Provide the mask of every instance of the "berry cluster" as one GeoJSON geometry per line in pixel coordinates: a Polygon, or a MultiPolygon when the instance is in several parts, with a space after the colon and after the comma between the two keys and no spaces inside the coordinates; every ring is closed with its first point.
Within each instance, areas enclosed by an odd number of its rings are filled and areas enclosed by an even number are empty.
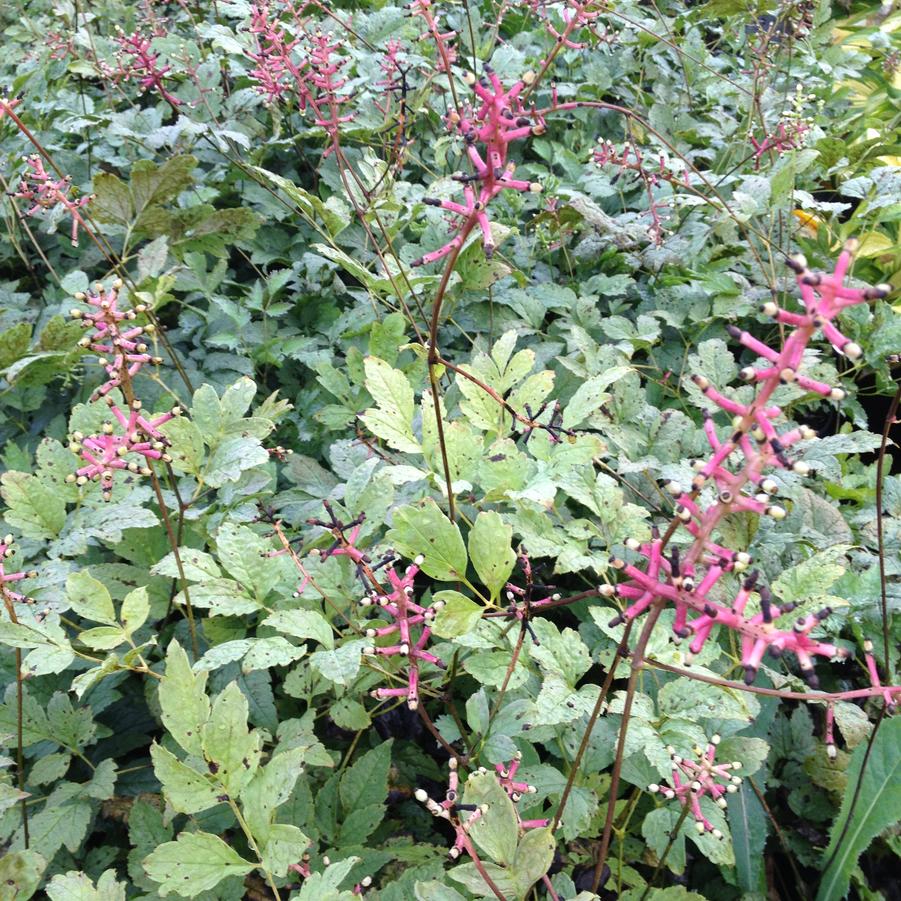
{"type": "Polygon", "coordinates": [[[120,30],[117,40],[119,47],[119,69],[113,74],[118,78],[124,78],[128,80],[137,80],[141,91],[154,91],[173,108],[177,109],[182,102],[166,88],[166,81],[171,71],[171,65],[159,65],[159,55],[151,50],[153,38],[137,30],[131,34],[126,34],[120,30]]]}
{"type": "Polygon", "coordinates": [[[352,96],[344,91],[347,81],[341,74],[349,59],[339,55],[344,43],[332,35],[318,30],[308,35],[298,11],[290,0],[282,0],[280,12],[273,14],[269,3],[260,1],[252,6],[249,30],[255,39],[255,50],[247,54],[254,64],[250,74],[258,91],[270,105],[289,96],[295,96],[300,110],[311,109],[315,124],[325,129],[330,141],[322,156],[327,157],[339,147],[339,127],[353,120],[354,113],[344,112],[352,96]],[[290,34],[278,16],[287,12],[294,20],[298,33],[290,34]]]}
{"type": "Polygon", "coordinates": [[[25,579],[37,577],[37,571],[25,571],[7,572],[5,568],[5,561],[12,557],[15,552],[13,546],[14,537],[10,534],[0,539],[0,597],[11,603],[31,603],[32,599],[10,588],[9,585],[25,579]]]}
{"type": "Polygon", "coordinates": [[[248,54],[255,66],[249,74],[255,82],[257,91],[265,97],[268,105],[280,100],[292,91],[296,93],[299,109],[305,109],[310,93],[306,80],[309,61],[305,59],[295,60],[295,52],[301,42],[300,37],[289,35],[280,20],[271,16],[269,2],[259,2],[252,5],[250,31],[254,35],[256,43],[255,51],[248,54]]]}
{"type": "Polygon", "coordinates": [[[127,418],[111,397],[106,400],[112,413],[122,430],[122,434],[116,433],[114,423],[109,421],[104,423],[100,434],[85,437],[81,432],[75,432],[70,436],[69,449],[82,456],[86,464],[67,477],[68,481],[84,486],[89,480],[99,481],[104,500],[110,501],[116,471],[127,471],[135,475],[150,476],[151,470],[145,461],[158,460],[171,463],[171,457],[165,451],[167,443],[158,428],[181,413],[181,408],[177,407],[152,419],[145,418],[141,412],[142,406],[139,400],[132,401],[127,418]],[[144,464],[135,461],[134,455],[145,458],[144,464]]]}
{"type": "Polygon", "coordinates": [[[421,16],[426,26],[426,31],[419,36],[419,41],[426,41],[430,39],[434,42],[438,55],[436,63],[436,70],[440,72],[447,72],[450,77],[450,68],[457,60],[458,53],[454,43],[457,37],[457,32],[451,28],[443,32],[439,23],[441,12],[435,12],[431,0],[414,0],[405,7],[405,14],[411,16],[421,16]]]}
{"type": "MultiPolygon", "coordinates": [[[[595,0],[586,0],[582,3],[577,0],[567,0],[562,6],[560,13],[563,25],[562,29],[558,29],[553,22],[547,8],[550,4],[535,3],[545,21],[545,27],[548,32],[560,46],[574,50],[582,50],[587,46],[587,42],[574,40],[572,36],[575,31],[585,29],[596,35],[596,21],[603,10],[603,6],[595,0]]],[[[609,36],[605,33],[599,37],[609,41],[609,36]]]]}
{"type": "Polygon", "coordinates": [[[154,325],[130,325],[147,309],[141,304],[129,310],[118,309],[123,282],[117,279],[109,290],[99,281],[91,292],[77,292],[75,299],[87,305],[89,310],[73,309],[70,315],[93,333],[85,335],[80,342],[81,346],[103,355],[98,360],[109,378],[93,393],[92,402],[105,397],[113,418],[104,423],[100,433],[86,436],[77,430],[70,435],[69,449],[83,458],[84,465],[66,479],[82,486],[89,481],[99,482],[104,500],[110,501],[116,471],[126,471],[135,475],[150,476],[152,460],[171,462],[171,457],[166,453],[167,441],[160,431],[160,427],[183,412],[178,406],[155,416],[144,415],[142,402],[134,397],[132,378],[148,363],[161,364],[163,358],[151,355],[141,338],[155,333],[154,325]],[[120,388],[129,401],[125,412],[109,393],[120,388]]]}
{"type": "Polygon", "coordinates": [[[340,75],[348,60],[337,55],[342,43],[335,40],[331,34],[317,32],[313,35],[310,56],[310,81],[314,89],[310,97],[310,104],[314,112],[315,124],[325,129],[330,141],[323,154],[324,159],[339,146],[339,130],[340,126],[353,120],[355,114],[350,112],[341,113],[352,97],[343,90],[348,80],[340,75]]]}
{"type": "Polygon", "coordinates": [[[138,315],[146,312],[146,306],[140,304],[129,310],[118,310],[119,297],[122,286],[121,280],[116,280],[109,290],[99,281],[91,293],[79,292],[74,295],[76,300],[87,304],[94,309],[86,312],[75,307],[70,313],[71,317],[81,322],[83,328],[95,330],[93,334],[85,335],[79,343],[83,347],[103,355],[97,362],[106,369],[109,379],[96,391],[92,401],[105,396],[113,389],[121,387],[125,378],[132,379],[146,363],[162,364],[162,358],[151,355],[147,344],[141,338],[155,334],[155,327],[151,324],[123,328],[121,324],[134,322],[138,315]]]}
{"type": "MultiPolygon", "coordinates": [[[[56,179],[46,170],[43,159],[36,153],[25,158],[27,170],[21,179],[16,191],[11,193],[13,197],[24,200],[31,205],[24,213],[28,216],[34,216],[62,205],[72,217],[71,234],[71,244],[77,247],[79,229],[84,223],[80,210],[93,199],[93,195],[86,195],[76,199],[70,197],[71,185],[71,176],[56,179]]],[[[4,114],[0,105],[0,117],[4,114]]]]}
{"type": "Polygon", "coordinates": [[[695,464],[696,474],[689,490],[671,482],[667,487],[676,499],[674,527],[683,526],[691,536],[687,549],[666,551],[665,539],[655,531],[648,542],[629,541],[627,546],[645,558],[644,566],[613,557],[610,564],[629,578],[622,585],[603,587],[602,594],[627,600],[629,605],[611,624],[634,619],[656,602],[671,602],[677,609],[673,628],[677,638],[690,638],[689,654],[698,654],[717,624],[739,634],[746,683],[753,683],[765,652],[776,658],[788,652],[796,657],[803,677],[813,688],[817,685],[813,658],[846,656],[843,648],[811,637],[812,630],[831,612],[828,608],[797,620],[791,629],[780,629],[774,621],[793,607],[774,605],[765,586],[758,586],[756,572],[745,578],[729,606],[711,600],[711,591],[725,575],[745,571],[752,561],[748,553],[731,550],[713,540],[722,519],[734,512],[747,511],[781,520],[787,511],[772,500],[779,486],[766,470],[791,470],[805,477],[811,471],[807,463],[789,459],[788,450],[798,441],[815,439],[815,432],[803,426],[778,433],[775,423],[783,412],[770,401],[778,386],[791,382],[826,399],[842,400],[844,392],[798,373],[804,352],[815,332],[820,331],[836,350],[855,360],[862,350],[839,331],[834,321],[842,309],[888,294],[888,287],[852,288],[844,283],[856,242],[848,242],[832,274],[811,273],[803,257],[791,258],[804,308],[799,312],[782,309],[774,301],[764,304],[761,311],[793,330],[778,351],[739,329],[729,331],[766,362],[742,369],[742,378],[759,389],[749,404],[726,398],[701,375],[693,379],[704,395],[733,419],[728,434],[720,438],[709,413],[704,426],[713,454],[695,464]],[[751,614],[745,609],[755,588],[758,595],[758,612],[751,614]],[[730,460],[738,451],[743,458],[730,469],[730,460]],[[709,486],[714,489],[712,502],[707,499],[709,486]]]}
{"type": "Polygon", "coordinates": [[[528,113],[520,96],[535,77],[529,72],[506,91],[494,70],[486,63],[483,77],[477,80],[471,72],[468,80],[482,105],[462,112],[450,111],[447,116],[447,127],[461,136],[474,173],[453,176],[463,187],[463,203],[424,197],[425,203],[442,208],[462,219],[453,238],[440,248],[413,261],[411,265],[418,266],[438,261],[459,249],[474,227],[478,226],[482,234],[485,254],[490,257],[495,249],[488,212],[490,202],[505,189],[537,193],[541,191],[540,184],[512,178],[516,167],[508,158],[510,143],[545,132],[544,121],[534,112],[528,113]]]}
{"type": "MultiPolygon", "coordinates": [[[[397,557],[391,550],[375,562],[367,553],[356,546],[366,514],[361,514],[349,522],[340,522],[328,501],[323,501],[329,520],[309,519],[308,524],[325,529],[334,539],[326,550],[312,550],[311,555],[323,559],[340,556],[348,557],[356,568],[356,574],[368,591],[359,603],[365,609],[373,609],[378,617],[387,616],[391,621],[387,625],[367,628],[366,635],[369,639],[396,637],[399,643],[391,645],[368,645],[363,652],[366,656],[399,657],[406,660],[405,685],[391,688],[381,687],[373,690],[370,695],[378,700],[405,696],[408,709],[415,710],[420,707],[420,664],[429,664],[444,670],[445,663],[425,649],[431,637],[431,623],[444,603],[437,600],[424,607],[414,601],[414,582],[424,558],[420,556],[400,574],[395,567],[397,557]]],[[[265,557],[276,557],[288,554],[299,562],[291,545],[303,539],[299,537],[295,539],[283,539],[283,548],[262,552],[265,557]]],[[[309,582],[309,576],[301,565],[302,579],[294,597],[299,596],[309,582]]]]}
{"type": "Polygon", "coordinates": [[[767,133],[759,140],[752,136],[748,137],[753,149],[754,167],[759,169],[763,157],[768,154],[781,155],[789,151],[799,149],[805,145],[814,119],[806,115],[804,109],[806,104],[817,99],[815,94],[804,94],[803,86],[799,85],[792,97],[790,106],[772,132],[767,133]]]}
{"type": "Polygon", "coordinates": [[[702,812],[700,801],[705,796],[709,797],[721,808],[727,808],[726,795],[736,792],[742,781],[740,777],[731,774],[743,767],[740,761],[719,764],[715,762],[716,751],[721,739],[715,733],[710,739],[706,750],[697,745],[694,750],[697,761],[678,755],[673,747],[668,748],[673,766],[670,785],[649,784],[648,790],[653,793],[659,793],[667,800],[678,799],[680,804],[685,807],[694,819],[697,831],[702,834],[708,832],[718,839],[723,838],[723,834],[702,812]]]}
{"type": "Polygon", "coordinates": [[[613,184],[626,173],[634,173],[643,185],[648,199],[648,212],[651,218],[649,232],[655,243],[661,244],[666,233],[661,212],[666,204],[658,198],[655,192],[662,182],[674,185],[682,180],[688,185],[688,170],[684,169],[681,178],[676,172],[673,165],[661,150],[656,156],[645,155],[633,141],[627,140],[620,147],[608,140],[602,140],[593,153],[593,160],[600,167],[611,167],[618,170],[611,180],[613,184]]]}
{"type": "Polygon", "coordinates": [[[367,646],[363,653],[369,656],[399,656],[407,659],[406,686],[393,688],[381,687],[370,692],[377,699],[396,697],[406,697],[408,709],[415,710],[419,705],[419,667],[421,663],[431,664],[443,670],[446,666],[437,656],[425,650],[431,635],[430,624],[443,605],[442,601],[434,601],[428,606],[419,605],[413,599],[414,591],[413,582],[423,561],[423,557],[418,557],[400,576],[390,562],[384,567],[390,588],[384,592],[374,589],[360,601],[361,606],[377,608],[393,620],[386,626],[366,629],[366,637],[372,639],[391,636],[399,639],[399,643],[385,646],[373,645],[367,646]]]}
{"type": "MultiPolygon", "coordinates": [[[[475,853],[470,838],[472,828],[488,810],[488,805],[463,804],[459,801],[460,783],[457,759],[451,758],[448,762],[448,788],[444,799],[440,802],[432,799],[424,789],[417,789],[413,795],[434,817],[447,820],[454,829],[455,839],[447,855],[456,861],[465,851],[475,858],[475,853]]],[[[510,797],[515,809],[524,794],[536,794],[537,788],[529,783],[513,781],[521,760],[521,754],[517,753],[516,757],[508,764],[495,764],[497,782],[510,797]]],[[[548,820],[522,820],[517,809],[516,814],[521,829],[540,828],[548,825],[548,820]]],[[[476,772],[482,776],[490,771],[481,766],[476,772]]]]}

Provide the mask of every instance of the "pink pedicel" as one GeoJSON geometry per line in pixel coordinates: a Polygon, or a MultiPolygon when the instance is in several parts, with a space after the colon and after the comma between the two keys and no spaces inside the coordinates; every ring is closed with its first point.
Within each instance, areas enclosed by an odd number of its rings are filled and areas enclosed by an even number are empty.
{"type": "Polygon", "coordinates": [[[736,792],[743,780],[733,773],[741,768],[741,762],[715,763],[716,751],[721,739],[716,733],[710,739],[706,748],[696,747],[694,753],[696,760],[679,755],[673,747],[668,747],[672,763],[672,773],[669,784],[650,784],[647,789],[653,793],[659,793],[667,800],[677,799],[694,820],[697,831],[702,834],[709,833],[720,840],[724,835],[703,813],[700,802],[703,797],[708,797],[722,809],[727,807],[726,795],[736,792]]]}
{"type": "Polygon", "coordinates": [[[109,290],[101,283],[97,283],[93,291],[76,293],[75,299],[88,305],[90,310],[73,309],[70,315],[81,322],[82,327],[94,330],[81,339],[80,345],[102,355],[99,361],[110,377],[95,393],[93,400],[106,396],[112,389],[121,387],[124,381],[132,378],[148,363],[161,364],[162,358],[151,355],[143,338],[154,333],[154,325],[137,326],[128,324],[135,321],[138,315],[146,312],[146,306],[140,305],[128,310],[119,310],[119,304],[122,282],[118,279],[109,290]]]}
{"type": "MultiPolygon", "coordinates": [[[[473,854],[469,836],[471,829],[490,808],[487,804],[477,805],[460,803],[460,783],[457,759],[451,758],[448,762],[448,788],[444,799],[440,802],[432,799],[424,789],[417,789],[413,795],[435,817],[448,821],[455,833],[454,842],[448,852],[450,859],[457,860],[465,852],[473,854]]],[[[518,753],[509,764],[496,764],[495,769],[495,778],[514,803],[518,823],[521,830],[545,827],[549,820],[521,820],[516,805],[524,794],[534,794],[537,790],[534,786],[513,780],[522,756],[518,753]]],[[[485,775],[491,771],[481,766],[476,772],[485,775]]]]}
{"type": "Polygon", "coordinates": [[[491,201],[504,190],[538,193],[541,189],[539,184],[514,178],[515,165],[508,161],[509,146],[514,142],[545,133],[544,121],[524,107],[521,95],[534,76],[526,76],[506,90],[493,68],[486,64],[481,80],[470,75],[473,90],[479,103],[475,108],[469,107],[461,112],[451,111],[446,120],[448,129],[462,137],[474,174],[453,176],[462,186],[462,202],[424,197],[424,203],[447,210],[458,223],[456,233],[445,245],[413,261],[411,265],[418,266],[436,262],[460,248],[471,230],[476,227],[481,231],[485,255],[490,258],[495,250],[488,211],[491,201]]]}
{"type": "MultiPolygon", "coordinates": [[[[93,195],[85,195],[76,199],[69,196],[72,186],[70,177],[54,178],[46,169],[43,160],[37,153],[25,158],[27,170],[21,178],[17,187],[11,196],[24,200],[31,205],[24,214],[31,217],[62,205],[72,217],[71,234],[71,246],[78,246],[79,229],[84,223],[80,210],[93,199],[93,195]]],[[[0,118],[4,107],[0,104],[0,118]]]]}
{"type": "MultiPolygon", "coordinates": [[[[817,330],[839,351],[852,360],[861,356],[861,348],[841,333],[834,320],[847,307],[887,295],[888,286],[851,288],[844,281],[857,242],[848,242],[832,274],[812,273],[799,255],[788,262],[796,274],[803,310],[789,313],[768,301],[760,310],[792,329],[780,350],[769,346],[743,331],[730,326],[731,335],[766,362],[742,369],[742,379],[757,386],[756,397],[747,404],[725,397],[702,375],[692,379],[703,395],[731,418],[730,430],[720,437],[708,410],[703,428],[713,451],[707,461],[697,461],[690,491],[672,482],[666,487],[675,498],[675,525],[688,531],[692,539],[686,548],[665,550],[664,541],[655,529],[649,542],[627,541],[627,546],[646,561],[635,564],[613,557],[610,564],[628,579],[615,587],[605,586],[600,594],[628,600],[628,606],[611,621],[611,626],[637,618],[659,599],[673,604],[676,614],[673,629],[678,640],[688,639],[687,663],[700,652],[716,627],[724,627],[739,635],[745,683],[753,683],[764,656],[794,655],[806,683],[816,688],[815,657],[846,657],[846,650],[811,636],[813,631],[831,612],[829,608],[798,618],[790,629],[779,628],[775,621],[795,609],[793,604],[776,605],[754,571],[744,577],[731,603],[714,600],[709,593],[729,573],[743,573],[751,564],[751,555],[716,544],[712,539],[721,520],[732,512],[747,511],[781,520],[787,511],[772,500],[779,486],[767,471],[788,469],[804,477],[811,473],[808,464],[788,457],[788,449],[799,440],[816,438],[816,433],[804,425],[779,434],[774,423],[782,413],[770,400],[778,386],[790,383],[825,398],[841,401],[845,392],[798,373],[804,351],[817,330]],[[713,486],[716,498],[711,503],[701,500],[701,491],[713,486]],[[755,612],[746,609],[754,592],[758,597],[755,612]]],[[[873,686],[880,687],[872,659],[867,664],[873,686]]],[[[886,703],[893,703],[893,694],[885,692],[886,703]]]]}
{"type": "Polygon", "coordinates": [[[153,36],[148,36],[139,31],[130,34],[120,33],[116,40],[119,46],[119,70],[113,74],[118,77],[137,81],[142,91],[154,91],[172,107],[180,107],[181,101],[170,92],[165,85],[171,71],[171,65],[159,65],[159,55],[151,50],[153,36]]]}
{"type": "Polygon", "coordinates": [[[0,596],[14,603],[31,603],[33,600],[9,587],[9,586],[22,580],[37,577],[37,571],[20,571],[6,572],[6,561],[14,556],[13,538],[11,534],[0,539],[0,596]]]}

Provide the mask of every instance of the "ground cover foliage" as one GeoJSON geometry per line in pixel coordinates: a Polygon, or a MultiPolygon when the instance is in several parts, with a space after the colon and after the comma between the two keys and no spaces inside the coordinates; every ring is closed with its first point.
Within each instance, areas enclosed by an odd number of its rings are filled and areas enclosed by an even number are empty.
{"type": "Polygon", "coordinates": [[[0,9],[0,209],[0,492],[5,536],[1,541],[0,898],[102,901],[170,897],[207,899],[624,899],[892,898],[899,845],[898,596],[901,482],[892,472],[895,366],[901,349],[899,120],[901,12],[871,4],[497,0],[386,2],[15,0],[0,9]]]}

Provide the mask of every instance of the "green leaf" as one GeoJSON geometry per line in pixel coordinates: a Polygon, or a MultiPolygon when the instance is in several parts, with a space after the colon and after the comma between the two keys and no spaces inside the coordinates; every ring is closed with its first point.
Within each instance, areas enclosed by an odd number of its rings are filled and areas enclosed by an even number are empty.
{"type": "Polygon", "coordinates": [[[382,805],[387,797],[388,789],[388,776],[391,760],[393,741],[389,739],[373,748],[346,770],[339,784],[339,794],[345,811],[349,813],[357,809],[377,804],[382,805]]]}
{"type": "MultiPolygon", "coordinates": [[[[488,888],[482,875],[472,862],[466,862],[455,867],[449,871],[448,876],[462,885],[475,897],[480,899],[496,897],[492,891],[488,888]]],[[[483,861],[483,868],[505,898],[510,899],[517,897],[517,886],[510,869],[501,867],[489,861],[483,861]]]]}
{"type": "Polygon", "coordinates": [[[623,377],[630,371],[629,367],[618,366],[607,370],[582,382],[569,402],[565,405],[562,424],[564,428],[574,428],[582,424],[592,416],[609,397],[605,389],[623,377]]]}
{"type": "Polygon", "coordinates": [[[207,676],[206,672],[194,673],[185,652],[177,642],[173,641],[168,648],[165,673],[159,687],[159,700],[162,711],[163,724],[172,736],[187,753],[197,756],[202,756],[202,730],[210,715],[210,704],[205,692],[207,676]]]}
{"type": "Polygon", "coordinates": [[[824,853],[824,858],[832,862],[822,877],[816,901],[837,901],[847,894],[850,876],[860,854],[877,835],[901,819],[901,756],[897,753],[901,740],[901,718],[884,719],[876,734],[862,776],[861,772],[865,762],[867,745],[862,743],[855,749],[847,772],[849,785],[855,785],[860,777],[859,795],[849,792],[845,793],[840,811],[833,825],[829,845],[824,853]],[[857,799],[852,813],[852,798],[857,799]]]}
{"type": "Polygon", "coordinates": [[[171,445],[169,452],[172,457],[172,466],[178,472],[187,473],[196,476],[202,472],[205,456],[205,450],[203,436],[195,423],[186,417],[181,416],[173,419],[163,425],[159,431],[167,438],[171,445]]]}
{"type": "MultiPolygon", "coordinates": [[[[728,798],[728,816],[736,864],[736,874],[739,887],[746,892],[758,892],[765,895],[766,885],[765,860],[763,852],[766,844],[769,824],[766,814],[759,800],[751,787],[750,782],[746,779],[734,794],[728,798]]],[[[724,755],[723,759],[730,759],[724,755]]]]}
{"type": "Polygon", "coordinates": [[[156,208],[175,199],[181,192],[193,184],[192,170],[197,166],[197,159],[189,155],[178,155],[160,165],[148,160],[138,160],[131,166],[131,179],[128,185],[111,173],[100,173],[94,178],[93,191],[95,195],[91,206],[92,214],[101,222],[116,224],[140,230],[151,223],[156,208]]]}
{"type": "Polygon", "coordinates": [[[334,722],[341,728],[355,731],[367,728],[371,723],[371,719],[367,710],[360,702],[348,697],[343,697],[331,705],[329,709],[329,714],[334,722]]]}
{"type": "Polygon", "coordinates": [[[444,590],[433,594],[433,600],[444,602],[444,606],[438,611],[432,626],[432,632],[442,638],[453,639],[470,632],[480,620],[483,612],[483,608],[470,599],[455,590],[444,590]]]}
{"type": "Polygon", "coordinates": [[[0,494],[9,508],[3,515],[6,522],[12,527],[19,529],[25,537],[37,539],[52,539],[58,537],[66,521],[66,500],[62,494],[54,490],[48,481],[27,473],[13,471],[9,471],[0,476],[0,494]]]}
{"type": "Polygon", "coordinates": [[[517,847],[511,871],[519,890],[519,898],[525,898],[534,883],[547,873],[553,861],[556,844],[554,837],[549,827],[531,829],[524,834],[517,847]]]}
{"type": "Polygon", "coordinates": [[[310,840],[297,826],[286,824],[273,824],[269,830],[267,840],[260,842],[263,866],[276,876],[283,877],[288,874],[289,866],[298,862],[310,844],[310,840]]]}
{"type": "Polygon", "coordinates": [[[242,673],[248,673],[276,666],[285,666],[306,655],[306,650],[305,646],[295,646],[280,636],[270,636],[251,640],[249,649],[242,662],[242,673]]]}
{"type": "Polygon", "coordinates": [[[429,498],[420,507],[402,506],[393,512],[393,525],[386,537],[387,541],[410,559],[423,555],[422,571],[433,578],[443,581],[451,581],[465,577],[467,562],[467,553],[458,527],[448,519],[433,500],[429,498]]]}
{"type": "Polygon", "coordinates": [[[0,901],[28,901],[37,889],[48,862],[43,856],[32,850],[22,850],[20,851],[9,851],[0,856],[0,901]]]}
{"type": "Polygon", "coordinates": [[[302,772],[303,748],[296,748],[275,755],[266,765],[260,768],[241,793],[241,803],[247,823],[254,836],[266,843],[276,809],[287,801],[292,793],[297,779],[302,772]]]}
{"type": "Polygon", "coordinates": [[[688,890],[683,886],[672,886],[664,889],[656,888],[645,894],[645,887],[637,887],[624,892],[620,897],[620,901],[708,901],[704,895],[688,890]]]}
{"type": "Polygon", "coordinates": [[[377,408],[371,408],[361,415],[362,421],[374,434],[387,442],[390,447],[403,452],[418,453],[421,448],[413,433],[414,395],[412,387],[404,374],[377,357],[367,357],[364,362],[367,389],[377,404],[377,408]]]}
{"type": "Polygon", "coordinates": [[[320,674],[331,681],[341,685],[347,685],[357,674],[360,668],[362,651],[369,643],[365,638],[349,642],[329,651],[316,651],[310,657],[310,663],[320,674]]]}
{"type": "Polygon", "coordinates": [[[60,624],[60,617],[55,612],[40,620],[36,617],[31,609],[27,613],[20,613],[19,622],[0,621],[0,643],[13,647],[29,649],[30,653],[23,660],[22,671],[29,676],[35,676],[62,672],[71,664],[75,655],[66,635],[60,624]]]}
{"type": "Polygon", "coordinates": [[[219,529],[216,536],[216,547],[219,559],[230,575],[261,602],[278,582],[282,570],[281,561],[264,556],[271,547],[262,538],[246,526],[226,522],[219,529]]]}
{"type": "Polygon", "coordinates": [[[120,614],[120,620],[126,632],[130,636],[143,625],[150,613],[150,606],[147,588],[142,586],[128,593],[122,603],[120,614]]]}
{"type": "Polygon", "coordinates": [[[32,328],[31,324],[27,322],[21,322],[0,333],[0,370],[5,369],[29,351],[31,342],[32,328]]]}
{"type": "Polygon", "coordinates": [[[312,639],[329,649],[334,648],[334,638],[331,626],[322,614],[315,611],[297,609],[295,610],[281,610],[271,614],[264,620],[264,624],[273,628],[282,633],[303,639],[312,639]]]}
{"type": "Polygon", "coordinates": [[[126,884],[116,881],[116,874],[114,870],[107,870],[99,878],[96,887],[90,877],[82,872],[70,871],[64,875],[60,874],[55,875],[48,885],[46,890],[49,901],[125,901],[126,895],[126,884]]]}
{"type": "Polygon", "coordinates": [[[85,570],[70,575],[66,582],[66,592],[70,607],[80,616],[86,619],[110,625],[116,625],[117,621],[112,600],[109,592],[103,584],[89,575],[85,570]]]}
{"type": "Polygon", "coordinates": [[[511,574],[516,561],[516,555],[512,549],[512,526],[505,523],[499,514],[493,511],[483,511],[478,514],[468,539],[469,557],[481,581],[489,588],[492,601],[496,600],[511,574]]]}
{"type": "Polygon", "coordinates": [[[230,796],[236,797],[256,772],[260,762],[262,738],[258,731],[248,731],[248,701],[236,682],[232,682],[215,698],[209,719],[203,728],[203,751],[211,771],[230,796]]]}
{"type": "Polygon", "coordinates": [[[519,827],[512,801],[498,782],[494,772],[476,773],[470,775],[464,787],[463,799],[466,804],[488,805],[487,809],[477,821],[470,834],[476,845],[491,860],[500,865],[509,866],[514,862],[517,850],[519,827]]]}
{"type": "Polygon", "coordinates": [[[155,773],[163,787],[166,799],[177,812],[191,814],[200,812],[220,804],[218,797],[221,793],[218,787],[205,775],[182,763],[172,754],[160,745],[153,743],[150,749],[155,773]]]}
{"type": "Polygon", "coordinates": [[[52,783],[63,777],[71,763],[71,755],[67,753],[51,753],[37,760],[32,767],[28,776],[27,783],[32,786],[52,783]]]}
{"type": "Polygon", "coordinates": [[[855,704],[848,702],[841,701],[834,704],[835,721],[849,749],[855,748],[871,734],[873,727],[864,710],[855,704]]]}
{"type": "MultiPolygon", "coordinates": [[[[31,847],[50,860],[63,845],[73,854],[77,851],[87,832],[92,815],[92,806],[83,800],[67,800],[63,803],[57,803],[52,794],[43,809],[29,820],[29,831],[31,847]]],[[[72,783],[63,783],[62,788],[69,788],[72,783]]]]}
{"type": "Polygon", "coordinates": [[[348,857],[341,861],[331,864],[322,872],[313,874],[308,878],[304,879],[302,888],[295,901],[353,901],[357,896],[353,895],[350,890],[339,893],[338,888],[347,877],[353,867],[361,860],[357,857],[348,857]]]}
{"type": "Polygon", "coordinates": [[[100,650],[112,650],[127,641],[127,636],[123,629],[117,626],[101,626],[82,631],[79,635],[79,639],[90,648],[100,650]]]}
{"type": "Polygon", "coordinates": [[[427,882],[416,882],[414,889],[416,901],[465,901],[464,897],[454,889],[439,882],[435,881],[427,882]]]}
{"type": "Polygon", "coordinates": [[[798,564],[783,571],[772,584],[773,593],[785,602],[792,602],[798,604],[826,596],[827,591],[833,583],[843,575],[846,569],[846,554],[849,549],[846,545],[837,544],[815,554],[798,564]]]}
{"type": "Polygon", "coordinates": [[[206,833],[182,833],[175,842],[168,842],[155,849],[144,861],[144,869],[151,878],[160,885],[160,891],[163,896],[173,892],[181,897],[192,898],[204,891],[212,889],[222,880],[231,876],[243,877],[254,869],[254,865],[240,856],[219,837],[206,833]]]}

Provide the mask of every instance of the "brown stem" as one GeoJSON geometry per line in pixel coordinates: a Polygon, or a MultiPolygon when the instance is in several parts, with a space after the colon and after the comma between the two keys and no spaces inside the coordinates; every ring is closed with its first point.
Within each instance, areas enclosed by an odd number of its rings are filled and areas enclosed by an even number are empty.
{"type": "Polygon", "coordinates": [[[150,465],[150,476],[153,488],[176,565],[184,599],[185,615],[188,623],[194,657],[196,661],[200,656],[193,609],[190,599],[188,583],[181,558],[178,540],[173,529],[168,508],[163,497],[161,486],[157,475],[152,465],[150,465]]]}
{"type": "Polygon", "coordinates": [[[625,699],[613,768],[611,772],[611,777],[605,823],[598,855],[595,866],[592,891],[597,892],[609,849],[615,812],[615,806],[623,760],[629,720],[647,645],[665,602],[663,598],[656,598],[652,603],[632,657],[631,670],[625,699]]]}
{"type": "Polygon", "coordinates": [[[680,815],[670,833],[669,840],[662,854],[659,859],[654,871],[641,896],[639,901],[645,901],[661,871],[670,852],[689,813],[689,807],[687,803],[682,806],[680,815]]]}
{"type": "Polygon", "coordinates": [[[735,690],[775,697],[782,699],[809,702],[823,702],[858,699],[872,697],[882,697],[886,691],[901,696],[901,686],[884,686],[829,693],[825,692],[797,692],[767,688],[733,682],[695,672],[689,669],[680,668],[651,659],[646,659],[645,662],[648,666],[691,679],[731,690],[735,690]]]}
{"type": "Polygon", "coordinates": [[[444,750],[459,763],[466,764],[466,758],[455,749],[443,738],[432,720],[425,709],[424,704],[420,702],[416,709],[419,716],[426,728],[444,750]]]}
{"type": "MultiPolygon", "coordinates": [[[[794,855],[790,846],[785,838],[784,834],[779,824],[766,801],[763,793],[757,785],[752,777],[748,777],[748,782],[767,816],[787,857],[795,879],[795,886],[801,888],[806,888],[805,882],[801,876],[794,859],[794,855]]],[[[807,892],[803,892],[801,896],[806,896],[807,892]]]]}
{"type": "Polygon", "coordinates": [[[626,654],[627,644],[634,621],[627,622],[621,641],[618,646],[593,710],[589,717],[587,725],[575,757],[570,766],[570,771],[559,803],[551,824],[551,831],[556,831],[563,814],[584,754],[587,749],[594,726],[600,715],[615,676],[616,669],[626,654]]]}
{"type": "Polygon", "coordinates": [[[485,882],[488,887],[499,901],[506,901],[506,898],[488,874],[472,842],[464,832],[463,837],[464,847],[472,860],[475,867],[485,882]]]}
{"type": "Polygon", "coordinates": [[[437,435],[444,473],[446,489],[448,500],[448,517],[452,523],[455,519],[456,513],[448,455],[441,412],[441,395],[434,366],[429,362],[428,372],[435,411],[437,435]]]}

